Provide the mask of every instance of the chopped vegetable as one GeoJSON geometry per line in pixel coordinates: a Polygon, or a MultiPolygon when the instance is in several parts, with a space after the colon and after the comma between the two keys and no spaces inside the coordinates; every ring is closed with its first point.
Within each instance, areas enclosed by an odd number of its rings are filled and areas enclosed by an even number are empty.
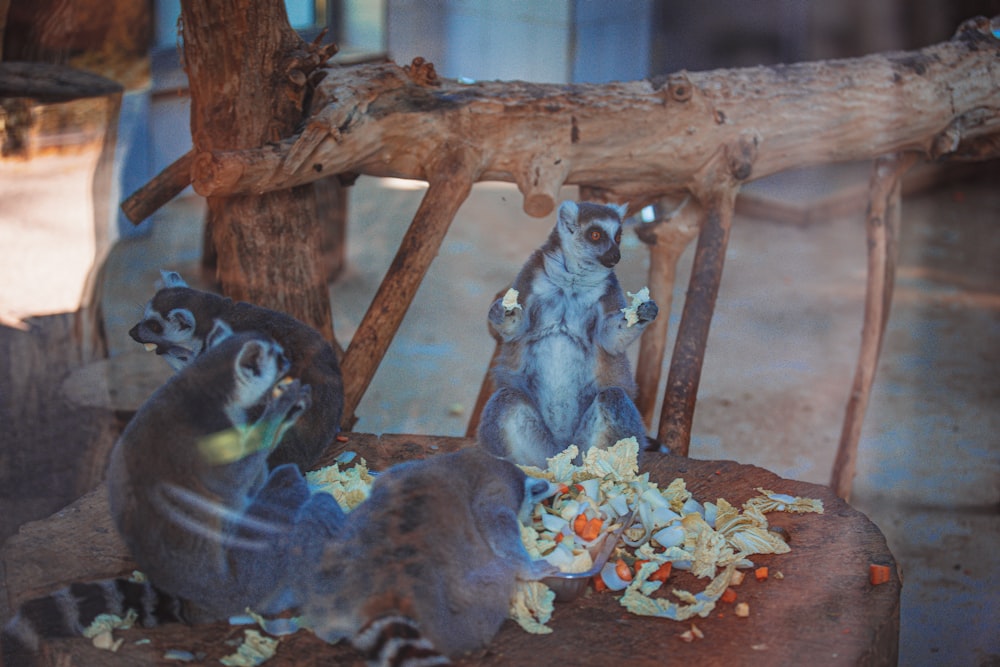
{"type": "Polygon", "coordinates": [[[328,493],[334,496],[340,506],[346,511],[353,509],[367,498],[374,479],[369,473],[366,462],[362,459],[349,468],[336,464],[306,473],[306,480],[314,490],[328,493]]]}
{"type": "Polygon", "coordinates": [[[740,602],[735,605],[734,612],[737,617],[745,618],[749,616],[750,610],[749,605],[745,602],[740,602]]]}
{"type": "Polygon", "coordinates": [[[644,287],[636,293],[627,292],[627,297],[632,300],[629,306],[620,310],[625,316],[627,327],[634,326],[638,321],[637,309],[639,305],[650,300],[650,295],[648,287],[644,287]]]}
{"type": "Polygon", "coordinates": [[[220,662],[228,667],[254,667],[263,663],[272,657],[278,644],[278,640],[262,635],[257,631],[252,629],[244,630],[245,637],[235,653],[220,659],[220,662]]]}
{"type": "MultiPolygon", "coordinates": [[[[761,489],[739,509],[720,497],[713,502],[696,500],[680,477],[663,487],[649,480],[649,473],[638,474],[638,441],[630,437],[609,448],[587,450],[580,465],[576,461],[580,452],[575,445],[548,459],[546,470],[521,465],[526,474],[557,484],[560,492],[535,507],[531,521],[521,533],[526,548],[533,558],[544,558],[566,572],[576,554],[586,554],[604,543],[603,535],[620,528],[623,516],[635,519],[624,531],[613,555],[592,580],[595,590],[623,591],[619,602],[632,613],[680,620],[709,615],[724,594],[734,596],[729,587],[741,584],[744,575],[735,568],[755,568],[748,557],[758,554],[781,554],[791,550],[787,542],[770,531],[766,514],[773,511],[822,512],[822,503],[761,489]],[[710,580],[701,591],[662,589],[674,569],[689,571],[696,577],[710,580]]],[[[768,568],[758,568],[764,580],[768,568]]]]}
{"type": "Polygon", "coordinates": [[[888,582],[891,577],[891,572],[889,566],[874,564],[870,564],[869,569],[869,580],[872,585],[879,585],[888,582]]]}
{"type": "Polygon", "coordinates": [[[755,568],[754,573],[755,578],[759,581],[763,581],[767,579],[769,570],[766,566],[755,568]]]}
{"type": "Polygon", "coordinates": [[[727,588],[720,598],[720,601],[727,603],[731,603],[735,602],[737,598],[737,594],[735,590],[731,588],[727,588]]]}
{"type": "Polygon", "coordinates": [[[509,615],[526,631],[533,634],[550,634],[553,630],[545,625],[551,617],[554,605],[555,593],[540,581],[523,582],[518,588],[512,601],[509,615]]]}
{"type": "Polygon", "coordinates": [[[516,309],[521,309],[522,307],[518,302],[519,292],[511,287],[504,295],[501,302],[506,312],[511,312],[516,309]]]}
{"type": "Polygon", "coordinates": [[[603,520],[596,517],[587,521],[586,525],[583,532],[579,533],[582,538],[587,541],[593,541],[600,535],[603,524],[603,520]]]}

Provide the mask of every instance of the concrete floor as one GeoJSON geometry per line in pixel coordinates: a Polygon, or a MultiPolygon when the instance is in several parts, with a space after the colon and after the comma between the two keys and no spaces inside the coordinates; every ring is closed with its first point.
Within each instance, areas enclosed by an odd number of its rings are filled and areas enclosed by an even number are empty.
{"type": "MultiPolygon", "coordinates": [[[[881,362],[863,433],[852,502],[883,530],[904,574],[900,665],[1000,665],[1000,563],[994,553],[1000,541],[1000,235],[996,234],[1000,197],[994,176],[940,188],[905,200],[897,287],[881,362]]],[[[859,344],[865,276],[864,202],[859,200],[856,213],[799,227],[736,216],[698,399],[690,456],[706,459],[731,459],[766,467],[783,476],[826,484],[829,478],[859,344]]],[[[462,435],[493,347],[484,319],[492,296],[509,282],[527,256],[547,236],[553,221],[526,217],[516,188],[503,184],[479,184],[461,210],[358,411],[357,431],[462,435]]],[[[363,178],[351,189],[347,269],[331,290],[335,329],[345,348],[362,317],[423,194],[413,183],[363,178]]],[[[201,204],[193,198],[173,203],[158,215],[149,236],[119,242],[109,262],[110,291],[120,295],[107,304],[110,339],[122,338],[137,316],[161,265],[194,274],[199,254],[201,204]]],[[[633,235],[627,235],[619,276],[624,288],[634,291],[646,284],[646,250],[633,235]]],[[[676,330],[693,252],[690,248],[680,263],[670,337],[676,330]]],[[[791,199],[802,194],[803,183],[793,178],[770,185],[791,199]]]]}

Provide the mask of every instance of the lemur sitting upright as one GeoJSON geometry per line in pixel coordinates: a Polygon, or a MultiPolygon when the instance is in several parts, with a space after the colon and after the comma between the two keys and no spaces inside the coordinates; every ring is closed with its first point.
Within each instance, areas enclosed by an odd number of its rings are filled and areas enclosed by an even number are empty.
{"type": "Polygon", "coordinates": [[[636,386],[625,350],[658,314],[656,303],[648,299],[637,305],[631,318],[627,317],[625,298],[613,269],[621,257],[619,246],[626,207],[567,201],[558,208],[557,221],[546,243],[534,252],[518,274],[508,295],[493,302],[488,315],[489,327],[502,346],[491,373],[496,389],[484,408],[478,431],[479,442],[494,454],[518,463],[545,467],[545,460],[575,443],[582,453],[593,447],[605,448],[630,435],[645,443],[645,426],[633,401],[636,386]]]}
{"type": "Polygon", "coordinates": [[[206,337],[217,319],[223,321],[235,332],[258,331],[270,336],[282,346],[291,363],[290,375],[311,387],[312,405],[287,432],[267,461],[271,469],[283,463],[294,463],[306,471],[334,439],[339,429],[344,400],[342,376],[334,350],[318,331],[284,313],[190,288],[177,272],[162,271],[162,286],[145,307],[144,318],[128,332],[132,338],[163,357],[176,370],[183,368],[204,350],[206,337]]]}

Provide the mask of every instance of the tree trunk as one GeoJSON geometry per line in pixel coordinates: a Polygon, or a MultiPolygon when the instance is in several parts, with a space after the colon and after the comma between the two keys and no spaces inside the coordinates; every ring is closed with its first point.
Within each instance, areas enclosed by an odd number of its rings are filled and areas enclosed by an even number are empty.
{"type": "MultiPolygon", "coordinates": [[[[191,92],[191,128],[195,152],[247,149],[278,140],[294,132],[308,111],[304,108],[311,85],[310,75],[330,54],[303,41],[290,26],[281,0],[182,0],[184,56],[191,92]]],[[[318,329],[329,341],[334,339],[328,291],[321,261],[322,232],[317,217],[313,185],[307,184],[277,191],[208,197],[208,225],[218,257],[217,272],[223,293],[233,297],[287,312],[318,329]]]]}

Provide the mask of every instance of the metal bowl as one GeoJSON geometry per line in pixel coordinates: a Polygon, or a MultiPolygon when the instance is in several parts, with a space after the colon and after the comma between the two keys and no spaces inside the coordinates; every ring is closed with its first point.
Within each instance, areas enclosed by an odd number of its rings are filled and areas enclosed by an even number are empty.
{"type": "Polygon", "coordinates": [[[572,573],[561,573],[544,578],[541,582],[554,591],[556,601],[564,602],[573,600],[580,596],[586,589],[588,581],[593,577],[599,574],[618,542],[621,535],[631,524],[633,517],[633,511],[621,517],[622,523],[615,531],[606,534],[593,558],[593,565],[588,571],[572,573]]]}

